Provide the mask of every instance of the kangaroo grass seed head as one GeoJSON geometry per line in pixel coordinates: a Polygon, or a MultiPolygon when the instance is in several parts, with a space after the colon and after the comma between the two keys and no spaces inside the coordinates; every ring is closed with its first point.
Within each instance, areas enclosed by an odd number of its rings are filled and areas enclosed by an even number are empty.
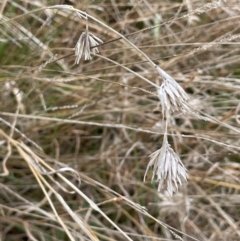
{"type": "Polygon", "coordinates": [[[79,39],[75,47],[75,55],[76,57],[75,64],[79,64],[81,58],[83,57],[85,61],[86,60],[90,60],[92,59],[91,54],[91,49],[93,54],[99,53],[99,51],[97,47],[94,46],[98,46],[101,42],[102,43],[104,42],[99,38],[94,35],[87,30],[81,34],[79,39]]]}
{"type": "Polygon", "coordinates": [[[169,75],[164,71],[161,68],[157,67],[157,71],[161,76],[163,80],[161,85],[157,90],[158,95],[161,103],[162,109],[163,114],[166,115],[167,112],[172,113],[170,112],[179,111],[185,112],[190,111],[190,110],[187,104],[187,102],[189,98],[187,94],[181,86],[169,75]]]}
{"type": "Polygon", "coordinates": [[[153,170],[152,181],[153,181],[155,176],[157,176],[158,187],[158,191],[165,189],[167,190],[170,196],[172,196],[178,189],[178,184],[182,185],[183,182],[187,183],[187,170],[176,153],[173,150],[168,143],[166,136],[164,138],[163,145],[161,148],[150,155],[150,160],[145,173],[144,178],[144,182],[148,169],[152,166],[153,166],[153,170]]]}

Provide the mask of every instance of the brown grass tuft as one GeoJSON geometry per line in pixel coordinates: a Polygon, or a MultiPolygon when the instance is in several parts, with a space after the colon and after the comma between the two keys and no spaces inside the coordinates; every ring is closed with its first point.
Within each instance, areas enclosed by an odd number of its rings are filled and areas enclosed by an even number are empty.
{"type": "Polygon", "coordinates": [[[239,57],[238,48],[240,36],[239,23],[239,4],[238,0],[214,1],[134,1],[64,1],[72,5],[63,6],[63,1],[10,1],[2,1],[0,26],[0,156],[0,240],[6,241],[43,240],[49,241],[60,240],[175,240],[236,241],[240,240],[239,225],[240,171],[239,114],[239,57]],[[158,192],[158,183],[144,183],[143,179],[150,155],[161,148],[166,133],[168,143],[188,170],[188,184],[179,186],[178,192],[171,197],[165,192],[158,192]],[[164,78],[170,78],[179,91],[168,93],[169,102],[161,102],[178,110],[168,115],[163,112],[157,91],[164,78]],[[99,38],[89,45],[88,52],[78,51],[82,58],[78,65],[74,65],[76,58],[74,49],[82,33],[86,31],[86,16],[89,31],[99,38]],[[162,76],[157,70],[158,65],[163,71],[162,76]],[[183,108],[190,108],[186,112],[181,114],[183,108]],[[91,56],[92,60],[83,61],[91,56]]]}

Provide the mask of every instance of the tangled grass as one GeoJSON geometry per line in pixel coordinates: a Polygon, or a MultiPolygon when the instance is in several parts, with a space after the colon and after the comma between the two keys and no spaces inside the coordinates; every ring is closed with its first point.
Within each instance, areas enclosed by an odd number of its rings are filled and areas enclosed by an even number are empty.
{"type": "Polygon", "coordinates": [[[240,216],[239,203],[240,195],[239,86],[239,54],[238,47],[240,35],[239,24],[240,11],[237,0],[201,1],[120,1],[116,0],[108,1],[46,1],[4,0],[1,2],[0,71],[1,108],[0,113],[0,158],[1,162],[0,177],[0,240],[7,241],[44,240],[48,241],[61,240],[189,240],[234,241],[240,240],[240,216]],[[157,182],[150,182],[152,174],[157,176],[157,182]],[[147,168],[146,182],[142,181],[147,168]]]}

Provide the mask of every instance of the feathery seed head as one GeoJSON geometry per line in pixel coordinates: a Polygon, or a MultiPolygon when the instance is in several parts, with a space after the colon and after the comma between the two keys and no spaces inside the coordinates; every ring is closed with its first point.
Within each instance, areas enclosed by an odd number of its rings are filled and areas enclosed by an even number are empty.
{"type": "Polygon", "coordinates": [[[94,54],[99,53],[99,51],[97,47],[94,47],[104,42],[102,40],[91,33],[87,30],[87,31],[82,33],[75,47],[75,53],[76,57],[75,64],[79,64],[81,58],[84,56],[84,60],[90,60],[92,59],[91,54],[91,48],[93,53],[94,54]]]}
{"type": "Polygon", "coordinates": [[[171,197],[178,189],[178,184],[182,185],[183,182],[187,182],[187,170],[176,153],[173,150],[168,143],[166,136],[164,138],[163,145],[161,148],[150,155],[150,160],[145,173],[144,178],[144,182],[145,180],[146,174],[148,170],[151,166],[153,166],[153,170],[152,181],[153,181],[156,174],[157,178],[157,182],[159,182],[158,187],[158,191],[160,191],[165,188],[168,192],[171,197]]]}
{"type": "Polygon", "coordinates": [[[163,115],[164,114],[165,116],[167,112],[181,111],[185,112],[190,110],[187,104],[187,100],[190,98],[188,96],[182,87],[169,75],[164,71],[161,68],[157,67],[157,71],[161,76],[163,80],[161,85],[157,90],[159,98],[161,103],[163,115]]]}

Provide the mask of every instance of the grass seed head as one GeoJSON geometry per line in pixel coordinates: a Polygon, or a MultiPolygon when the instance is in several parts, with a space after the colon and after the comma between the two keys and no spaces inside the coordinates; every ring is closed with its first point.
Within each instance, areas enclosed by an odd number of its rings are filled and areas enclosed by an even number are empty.
{"type": "Polygon", "coordinates": [[[170,196],[172,196],[178,189],[178,184],[182,185],[183,182],[187,182],[187,170],[178,156],[173,150],[168,143],[167,138],[164,137],[164,140],[163,145],[161,148],[150,155],[150,161],[147,167],[146,174],[145,172],[144,181],[147,172],[150,167],[153,166],[153,170],[152,181],[154,180],[155,174],[157,177],[158,187],[158,191],[165,189],[167,190],[170,196]]]}
{"type": "Polygon", "coordinates": [[[159,89],[157,90],[158,94],[161,104],[162,108],[162,112],[165,116],[167,112],[169,112],[168,113],[176,111],[186,112],[189,111],[189,106],[188,108],[187,102],[189,98],[187,94],[184,90],[173,78],[160,68],[158,66],[157,70],[161,76],[163,80],[161,85],[159,89]]]}
{"type": "Polygon", "coordinates": [[[76,57],[75,64],[79,64],[81,58],[83,57],[85,61],[86,60],[90,60],[92,59],[91,54],[91,48],[93,53],[94,54],[99,53],[99,51],[97,47],[95,47],[104,42],[99,38],[94,35],[87,30],[81,34],[79,39],[75,47],[75,53],[76,57]]]}

